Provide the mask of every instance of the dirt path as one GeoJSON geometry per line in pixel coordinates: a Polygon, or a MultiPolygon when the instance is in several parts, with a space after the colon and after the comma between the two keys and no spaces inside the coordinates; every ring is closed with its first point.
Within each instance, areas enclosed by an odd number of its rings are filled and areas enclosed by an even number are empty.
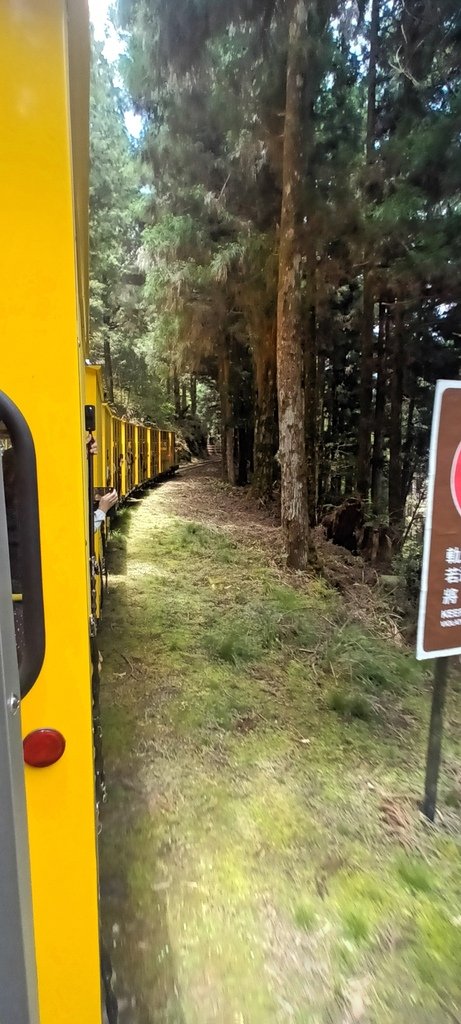
{"type": "Polygon", "coordinates": [[[194,467],[146,496],[124,515],[110,547],[111,582],[102,637],[104,661],[103,718],[109,800],[102,813],[101,868],[104,931],[113,956],[121,1024],[389,1024],[457,1021],[461,1010],[459,967],[461,953],[459,813],[452,808],[460,763],[457,699],[450,705],[442,828],[429,829],[417,811],[426,723],[425,684],[411,659],[364,630],[341,597],[316,579],[301,588],[282,571],[279,530],[267,512],[219,483],[217,466],[194,467]]]}

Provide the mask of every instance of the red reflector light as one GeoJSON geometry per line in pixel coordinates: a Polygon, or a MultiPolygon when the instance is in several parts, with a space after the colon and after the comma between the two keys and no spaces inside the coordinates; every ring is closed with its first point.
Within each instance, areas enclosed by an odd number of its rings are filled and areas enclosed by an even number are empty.
{"type": "Polygon", "coordinates": [[[49,728],[42,728],[29,733],[25,738],[23,742],[24,759],[27,764],[31,766],[40,768],[49,766],[57,762],[62,756],[65,750],[66,742],[63,736],[59,731],[49,728]]]}

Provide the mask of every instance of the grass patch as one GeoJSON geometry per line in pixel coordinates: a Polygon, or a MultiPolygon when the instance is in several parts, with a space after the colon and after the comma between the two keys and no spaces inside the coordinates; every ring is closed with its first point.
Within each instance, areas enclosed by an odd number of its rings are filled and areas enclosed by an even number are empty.
{"type": "Polygon", "coordinates": [[[370,933],[370,922],[364,910],[350,908],[343,911],[342,918],[343,926],[348,937],[358,944],[364,943],[368,940],[370,933]]]}
{"type": "Polygon", "coordinates": [[[333,711],[347,718],[355,718],[364,721],[370,721],[373,715],[373,711],[371,703],[365,696],[358,694],[348,694],[341,690],[337,689],[332,692],[329,697],[327,703],[328,707],[333,711]]]}
{"type": "Polygon", "coordinates": [[[428,904],[416,917],[416,933],[413,940],[415,944],[412,957],[419,977],[424,984],[438,993],[444,1000],[453,999],[459,1007],[459,987],[461,956],[461,928],[452,922],[447,913],[428,904]]]}
{"type": "Polygon", "coordinates": [[[453,785],[447,789],[444,798],[445,804],[449,807],[456,809],[461,809],[461,789],[460,785],[453,785]]]}
{"type": "Polygon", "coordinates": [[[296,925],[304,931],[309,932],[316,926],[317,916],[313,903],[307,898],[300,901],[296,906],[294,912],[294,918],[296,925]]]}
{"type": "Polygon", "coordinates": [[[203,648],[209,657],[235,665],[247,661],[252,661],[262,656],[263,651],[262,638],[256,633],[250,633],[247,621],[237,619],[232,622],[225,621],[208,632],[204,637],[203,648]]]}
{"type": "Polygon", "coordinates": [[[335,673],[354,683],[359,683],[366,687],[373,687],[379,690],[403,691],[421,677],[421,671],[413,656],[397,647],[390,641],[384,641],[373,633],[354,623],[349,623],[346,628],[339,631],[329,643],[326,652],[327,662],[335,665],[335,673]]]}
{"type": "Polygon", "coordinates": [[[415,893],[430,893],[434,888],[434,877],[432,872],[428,866],[424,861],[402,856],[397,863],[397,873],[399,877],[408,889],[415,893]]]}
{"type": "MultiPolygon", "coordinates": [[[[124,925],[114,955],[118,978],[128,971],[144,1017],[176,1024],[174,994],[180,991],[182,1007],[176,1018],[193,1024],[220,1019],[271,1024],[283,1019],[320,1022],[344,1016],[342,999],[358,977],[370,977],[366,1009],[372,1024],[419,1024],[418,1013],[429,1004],[433,1024],[446,1024],[442,997],[461,1010],[461,983],[456,973],[461,930],[452,920],[461,889],[460,851],[455,839],[420,826],[416,811],[408,835],[422,855],[403,856],[399,838],[380,818],[380,795],[404,795],[408,807],[419,786],[425,751],[426,704],[420,670],[406,653],[354,620],[343,599],[322,580],[286,580],[264,562],[264,554],[229,537],[224,530],[156,513],[155,494],[136,509],[129,526],[126,574],[118,576],[108,596],[103,710],[109,802],[103,813],[110,820],[102,835],[101,866],[109,945],[113,921],[124,925]],[[393,718],[402,691],[412,714],[404,745],[393,718]],[[385,728],[363,725],[378,718],[385,728]]],[[[457,732],[447,729],[446,756],[455,757],[457,732]]]]}

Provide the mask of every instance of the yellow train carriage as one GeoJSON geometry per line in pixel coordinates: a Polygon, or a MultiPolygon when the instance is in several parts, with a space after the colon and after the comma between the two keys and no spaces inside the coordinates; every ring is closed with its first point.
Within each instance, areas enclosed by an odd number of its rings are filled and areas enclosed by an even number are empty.
{"type": "MultiPolygon", "coordinates": [[[[16,643],[21,656],[18,675],[8,562],[8,513],[0,471],[0,783],[0,919],[8,921],[8,950],[0,940],[0,1022],[7,1024],[101,1024],[103,1015],[98,919],[94,744],[100,743],[98,730],[93,731],[92,665],[95,661],[94,631],[101,604],[100,539],[93,531],[93,490],[115,487],[122,500],[136,489],[171,472],[175,466],[174,433],[119,417],[104,399],[101,369],[88,363],[88,255],[87,232],[88,186],[88,14],[85,0],[12,0],[0,6],[0,39],[3,110],[0,163],[2,225],[10,246],[0,248],[0,313],[4,340],[0,370],[0,420],[17,469],[7,484],[9,508],[17,507],[20,578],[18,594],[16,643]],[[98,455],[87,459],[85,408],[91,407],[98,455]],[[64,461],[67,468],[65,485],[57,469],[64,461]],[[57,543],[58,532],[65,527],[65,543],[57,543]],[[24,774],[20,726],[22,730],[26,765],[24,774]]],[[[105,1018],[112,1024],[117,1010],[108,992],[105,1018]]]]}
{"type": "Polygon", "coordinates": [[[150,424],[142,423],[125,415],[120,418],[105,400],[104,393],[102,366],[87,362],[85,370],[86,405],[94,409],[95,421],[94,435],[98,446],[98,452],[93,461],[93,477],[95,490],[115,487],[122,501],[137,489],[166,475],[175,469],[175,434],[171,431],[158,429],[150,424]]]}
{"type": "MultiPolygon", "coordinates": [[[[87,337],[87,187],[89,46],[87,9],[83,0],[12,0],[0,5],[0,74],[2,86],[2,131],[0,135],[0,195],[2,231],[9,244],[0,247],[0,318],[2,325],[0,389],[3,394],[2,416],[11,433],[23,483],[17,494],[21,543],[28,541],[23,527],[35,505],[30,493],[35,447],[39,520],[35,548],[25,549],[42,571],[24,575],[24,618],[43,619],[45,649],[27,682],[19,711],[15,704],[19,682],[12,659],[0,659],[8,701],[0,710],[16,751],[15,723],[20,723],[31,763],[25,766],[27,822],[22,822],[18,768],[11,789],[17,808],[13,831],[5,827],[7,803],[2,789],[2,829],[0,833],[0,910],[7,908],[11,948],[0,947],[0,1020],[9,1024],[102,1024],[90,652],[89,532],[84,427],[84,359],[87,337]],[[60,755],[54,764],[46,755],[44,730],[61,739],[60,755]],[[18,410],[19,422],[28,426],[33,444],[26,441],[26,427],[14,428],[12,408],[18,410]],[[30,873],[33,916],[27,900],[30,873]],[[16,934],[23,951],[16,951],[12,937],[16,934]],[[16,929],[15,904],[21,927],[16,929]],[[65,479],[58,469],[65,462],[65,479]]],[[[0,603],[2,653],[11,649],[11,620],[4,601],[0,603]]],[[[20,673],[34,660],[34,638],[26,635],[20,673]]],[[[0,496],[0,519],[5,520],[0,496]]]]}

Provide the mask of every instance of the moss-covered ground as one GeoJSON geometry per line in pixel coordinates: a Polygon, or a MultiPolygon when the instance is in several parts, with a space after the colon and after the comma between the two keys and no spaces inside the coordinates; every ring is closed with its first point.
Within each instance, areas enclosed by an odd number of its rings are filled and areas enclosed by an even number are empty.
{"type": "Polygon", "coordinates": [[[110,586],[101,641],[104,660],[102,703],[108,801],[103,810],[100,856],[104,932],[112,951],[122,1024],[386,1024],[457,1022],[461,1017],[460,710],[457,676],[453,680],[449,702],[438,822],[432,827],[419,814],[431,681],[408,652],[367,625],[347,601],[320,579],[303,580],[283,573],[259,542],[265,531],[260,519],[242,529],[232,513],[232,495],[226,496],[226,517],[206,513],[220,497],[219,484],[195,469],[145,496],[122,520],[112,540],[110,586]]]}

